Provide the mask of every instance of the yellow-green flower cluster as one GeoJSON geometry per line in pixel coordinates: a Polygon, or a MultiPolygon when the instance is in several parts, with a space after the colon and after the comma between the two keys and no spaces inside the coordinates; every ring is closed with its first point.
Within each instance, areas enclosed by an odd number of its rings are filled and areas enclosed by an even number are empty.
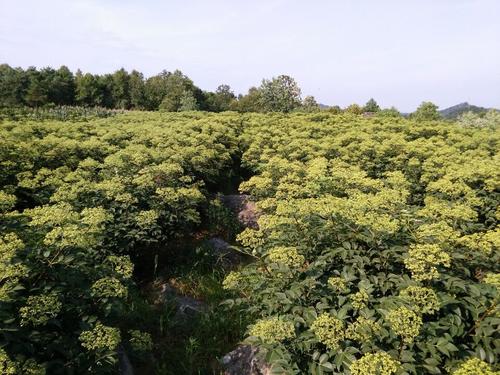
{"type": "Polygon", "coordinates": [[[98,280],[92,285],[91,290],[92,296],[99,298],[126,298],[128,294],[127,288],[117,279],[113,277],[106,277],[98,280]]]}
{"type": "Polygon", "coordinates": [[[379,352],[377,353],[368,353],[359,359],[353,362],[350,367],[350,371],[351,375],[390,375],[395,374],[398,370],[400,366],[400,362],[394,359],[388,354],[384,352],[379,352]]]}
{"type": "Polygon", "coordinates": [[[404,306],[392,310],[388,313],[386,318],[391,328],[394,333],[402,338],[405,343],[409,344],[413,342],[415,337],[417,337],[420,331],[422,324],[422,318],[418,315],[412,310],[404,306]]]}
{"type": "Polygon", "coordinates": [[[404,260],[405,266],[411,271],[413,279],[419,281],[436,279],[439,275],[436,266],[441,265],[446,267],[450,267],[450,256],[445,252],[436,244],[418,244],[416,245],[412,245],[409,250],[408,257],[404,260]]]}
{"type": "Polygon", "coordinates": [[[6,375],[13,375],[18,374],[16,363],[9,358],[7,354],[4,350],[0,348],[0,373],[6,375]]]}
{"type": "Polygon", "coordinates": [[[9,210],[13,208],[16,202],[16,198],[14,195],[8,194],[3,191],[0,190],[0,213],[9,211],[9,210]]]}
{"type": "Polygon", "coordinates": [[[42,365],[38,364],[35,360],[31,359],[29,359],[23,363],[22,368],[21,374],[26,375],[44,375],[46,374],[46,370],[42,365]]]}
{"type": "Polygon", "coordinates": [[[442,243],[446,243],[453,242],[457,240],[459,236],[459,232],[455,231],[450,225],[443,221],[439,221],[434,223],[429,223],[421,225],[416,231],[415,238],[418,242],[435,243],[437,244],[442,243]]]}
{"type": "Polygon", "coordinates": [[[100,207],[94,207],[92,208],[86,208],[82,210],[81,215],[82,216],[81,221],[82,223],[87,225],[91,230],[96,231],[101,230],[105,222],[110,220],[111,216],[104,208],[100,207]]]}
{"type": "Polygon", "coordinates": [[[297,248],[293,247],[275,247],[270,250],[268,254],[268,258],[270,262],[284,264],[291,268],[297,268],[303,265],[305,261],[304,255],[299,254],[297,248]]]}
{"type": "Polygon", "coordinates": [[[139,227],[143,228],[147,228],[153,225],[155,225],[159,217],[159,213],[155,210],[148,210],[146,211],[142,211],[138,213],[136,217],[136,221],[139,227]]]}
{"type": "Polygon", "coordinates": [[[264,244],[265,240],[263,231],[247,228],[237,235],[237,239],[242,245],[251,249],[255,252],[259,248],[264,244]]]}
{"type": "Polygon", "coordinates": [[[13,233],[8,233],[0,238],[0,301],[9,301],[12,299],[12,295],[15,290],[20,278],[26,276],[28,272],[28,270],[26,266],[16,261],[17,254],[24,249],[24,243],[13,233]]]}
{"type": "Polygon", "coordinates": [[[433,314],[434,312],[439,310],[440,304],[437,296],[433,289],[424,287],[416,286],[410,286],[405,289],[401,291],[399,296],[404,300],[410,304],[415,310],[423,314],[433,314]]]}
{"type": "Polygon", "coordinates": [[[479,359],[474,357],[464,362],[457,370],[453,372],[453,375],[499,375],[499,372],[493,371],[489,365],[479,359]]]}
{"type": "Polygon", "coordinates": [[[364,308],[367,304],[369,299],[369,295],[366,290],[362,289],[361,290],[354,294],[350,295],[351,304],[353,308],[359,310],[364,308]]]}
{"type": "Polygon", "coordinates": [[[137,352],[146,352],[151,350],[153,346],[153,342],[150,333],[144,332],[137,330],[129,330],[130,337],[129,342],[133,350],[137,352]]]}
{"type": "Polygon", "coordinates": [[[223,289],[228,290],[234,290],[238,289],[241,282],[243,278],[242,277],[241,273],[236,271],[231,271],[225,278],[223,281],[222,286],[223,284],[223,289]]]}
{"type": "Polygon", "coordinates": [[[127,256],[117,256],[111,255],[106,258],[111,265],[115,273],[121,277],[127,279],[131,278],[133,274],[134,266],[129,257],[127,256]]]}
{"type": "Polygon", "coordinates": [[[347,291],[348,290],[347,285],[347,283],[345,279],[341,277],[331,277],[328,279],[328,283],[330,287],[339,293],[342,293],[347,291]]]}
{"type": "Polygon", "coordinates": [[[37,326],[45,325],[49,320],[55,318],[59,313],[63,305],[55,294],[44,294],[46,295],[30,296],[27,300],[26,305],[20,308],[19,312],[21,317],[21,325],[24,326],[30,324],[37,326]]]}
{"type": "Polygon", "coordinates": [[[280,342],[295,337],[295,329],[293,323],[285,321],[278,317],[273,317],[259,320],[250,328],[249,332],[250,336],[255,336],[260,338],[263,342],[271,344],[280,342]]]}
{"type": "Polygon", "coordinates": [[[351,340],[360,342],[360,343],[368,341],[381,330],[381,325],[377,322],[373,320],[360,316],[354,323],[350,324],[346,330],[345,334],[346,338],[351,340]]]}
{"type": "Polygon", "coordinates": [[[75,224],[67,224],[69,225],[59,226],[54,228],[46,234],[43,243],[48,246],[53,246],[62,249],[70,247],[78,247],[82,248],[94,245],[95,243],[95,239],[91,233],[86,233],[82,232],[82,228],[75,224]]]}
{"type": "Polygon", "coordinates": [[[474,251],[480,252],[487,256],[492,254],[495,249],[500,249],[500,228],[482,233],[476,233],[469,235],[463,236],[458,239],[458,243],[474,251]]]}
{"type": "Polygon", "coordinates": [[[320,342],[327,346],[330,349],[334,350],[338,348],[340,343],[344,338],[344,326],[342,321],[336,318],[331,316],[327,313],[323,313],[311,324],[311,329],[314,333],[320,342]]]}
{"type": "Polygon", "coordinates": [[[84,331],[80,334],[79,339],[82,346],[88,350],[115,350],[121,342],[121,337],[120,332],[118,328],[110,327],[106,326],[99,322],[97,322],[94,328],[91,330],[84,331]]]}
{"type": "Polygon", "coordinates": [[[484,279],[483,280],[484,283],[494,286],[500,293],[500,273],[488,273],[484,279]]]}

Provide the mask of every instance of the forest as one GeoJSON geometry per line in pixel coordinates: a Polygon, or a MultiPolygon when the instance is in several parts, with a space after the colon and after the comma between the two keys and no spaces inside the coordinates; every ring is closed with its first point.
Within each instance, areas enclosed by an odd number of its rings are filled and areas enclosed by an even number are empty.
{"type": "MultiPolygon", "coordinates": [[[[24,115],[27,109],[31,112],[43,112],[47,109],[56,110],[70,106],[68,110],[74,112],[73,107],[122,110],[141,110],[174,112],[191,111],[205,111],[212,112],[235,111],[242,113],[251,112],[316,112],[326,108],[334,114],[345,112],[356,114],[377,112],[387,116],[397,116],[401,115],[395,107],[382,109],[372,97],[365,105],[352,104],[343,109],[336,105],[329,106],[321,105],[310,94],[301,99],[301,90],[295,79],[287,75],[264,79],[258,87],[251,87],[246,94],[236,95],[229,85],[220,84],[214,92],[200,90],[193,81],[179,70],[172,72],[165,70],[158,74],[147,78],[136,70],[128,72],[123,68],[109,74],[82,73],[79,69],[74,75],[65,65],[57,69],[49,67],[39,69],[32,67],[27,69],[11,67],[7,64],[0,64],[0,114],[13,116],[20,113],[24,115]]],[[[437,119],[441,117],[433,103],[424,102],[420,111],[428,119],[437,119]]],[[[485,115],[486,109],[479,114],[485,115]]]]}
{"type": "MultiPolygon", "coordinates": [[[[251,348],[263,374],[465,374],[498,375],[500,347],[500,228],[499,113],[493,111],[484,116],[468,114],[455,121],[441,121],[429,103],[410,118],[378,110],[367,113],[286,110],[263,113],[181,111],[119,111],[102,108],[50,108],[34,117],[29,113],[0,117],[0,367],[2,374],[123,374],[124,357],[138,374],[220,374],[227,373],[227,354],[237,348],[251,348]],[[228,196],[245,197],[255,209],[255,224],[243,225],[224,202],[228,196]],[[212,239],[224,239],[228,245],[221,253],[212,239]],[[180,312],[182,302],[191,307],[180,312]]],[[[84,97],[78,89],[73,99],[48,91],[41,96],[55,104],[99,104],[80,102],[84,97]]],[[[25,94],[11,90],[12,99],[35,105],[38,89],[30,84],[25,94]]],[[[120,102],[114,94],[112,109],[142,107],[131,96],[120,102]]],[[[62,68],[47,75],[62,83],[69,73],[62,68]]],[[[148,109],[169,104],[169,96],[143,106],[148,109]]],[[[165,78],[188,82],[180,73],[168,73],[165,78]]],[[[4,65],[1,69],[19,78],[23,74],[4,65]]],[[[97,79],[77,73],[72,82],[97,79]]],[[[128,77],[146,84],[140,75],[133,72],[128,77]]]]}

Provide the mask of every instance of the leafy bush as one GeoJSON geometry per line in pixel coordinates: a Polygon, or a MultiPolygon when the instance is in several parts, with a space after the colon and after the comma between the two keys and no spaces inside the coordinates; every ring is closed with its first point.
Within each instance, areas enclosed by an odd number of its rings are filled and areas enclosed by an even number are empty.
{"type": "Polygon", "coordinates": [[[500,355],[498,288],[500,234],[498,208],[500,180],[497,164],[499,131],[493,127],[464,128],[452,123],[418,123],[400,118],[362,118],[348,115],[328,117],[319,124],[306,115],[290,116],[248,117],[241,137],[245,145],[243,162],[257,174],[240,186],[241,191],[254,197],[261,212],[258,229],[246,229],[238,236],[243,249],[255,258],[255,262],[228,276],[223,285],[236,296],[228,304],[239,304],[264,322],[278,321],[291,332],[269,340],[272,331],[249,328],[247,341],[262,348],[275,373],[418,374],[465,373],[474,367],[481,373],[492,373],[500,355]]]}
{"type": "Polygon", "coordinates": [[[3,323],[0,338],[3,372],[37,366],[51,374],[68,373],[116,373],[117,349],[130,328],[130,347],[145,350],[151,347],[147,334],[123,324],[127,319],[134,266],[130,258],[140,258],[140,249],[151,244],[172,241],[193,229],[200,223],[202,205],[206,205],[208,193],[205,188],[205,183],[217,181],[221,172],[231,166],[237,143],[231,117],[220,116],[212,121],[192,115],[181,116],[169,114],[126,113],[87,122],[32,121],[0,122],[0,319],[3,323]]]}

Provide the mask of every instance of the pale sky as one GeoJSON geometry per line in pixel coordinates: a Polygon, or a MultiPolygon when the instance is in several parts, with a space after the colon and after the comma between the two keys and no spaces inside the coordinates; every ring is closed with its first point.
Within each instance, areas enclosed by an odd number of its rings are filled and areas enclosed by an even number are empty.
{"type": "Polygon", "coordinates": [[[236,93],[245,93],[250,86],[258,86],[262,79],[284,74],[293,76],[302,88],[303,95],[314,95],[319,102],[329,105],[363,104],[372,96],[384,107],[393,105],[403,111],[412,111],[420,102],[430,100],[443,108],[465,101],[477,105],[500,108],[500,0],[251,0],[164,0],[0,0],[0,62],[25,68],[66,65],[74,71],[79,68],[85,72],[100,73],[113,72],[121,67],[140,70],[147,76],[166,70],[181,69],[203,90],[214,90],[221,83],[229,84],[236,93]]]}

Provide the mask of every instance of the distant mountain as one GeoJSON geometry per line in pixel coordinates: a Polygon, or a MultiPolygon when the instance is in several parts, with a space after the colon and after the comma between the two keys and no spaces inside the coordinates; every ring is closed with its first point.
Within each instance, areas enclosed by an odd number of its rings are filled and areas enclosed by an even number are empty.
{"type": "Polygon", "coordinates": [[[441,115],[445,118],[450,119],[455,119],[464,113],[468,112],[481,113],[487,112],[490,109],[486,108],[477,106],[464,102],[448,108],[439,111],[441,115]]]}

